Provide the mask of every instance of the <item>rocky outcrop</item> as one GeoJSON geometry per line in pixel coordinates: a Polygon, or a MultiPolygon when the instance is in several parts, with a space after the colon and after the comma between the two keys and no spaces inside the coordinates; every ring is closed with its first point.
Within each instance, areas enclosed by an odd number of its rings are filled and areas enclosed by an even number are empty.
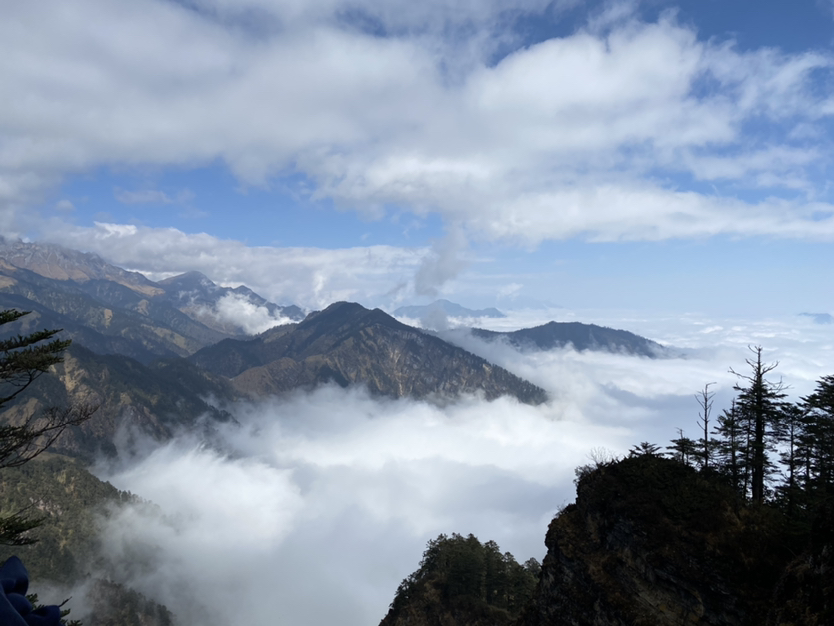
{"type": "MultiPolygon", "coordinates": [[[[444,542],[431,542],[419,569],[402,583],[382,626],[480,626],[484,624],[517,626],[828,626],[834,623],[834,507],[829,502],[817,510],[810,530],[799,517],[788,518],[782,510],[768,505],[752,505],[739,498],[716,473],[698,471],[676,461],[646,454],[580,469],[576,502],[563,509],[551,522],[545,540],[547,551],[533,596],[516,620],[487,602],[480,590],[492,588],[470,573],[477,570],[470,556],[464,566],[450,567],[455,559],[431,557],[444,542]],[[466,587],[466,595],[448,592],[466,587]],[[442,571],[432,563],[446,563],[442,571]]],[[[453,556],[459,560],[466,544],[459,535],[453,556]]]]}
{"type": "Polygon", "coordinates": [[[547,553],[536,595],[517,626],[678,626],[688,624],[723,626],[759,625],[765,623],[774,587],[792,554],[783,538],[781,515],[765,507],[741,507],[733,492],[715,479],[674,461],[646,455],[599,467],[579,480],[576,503],[567,507],[551,523],[546,537],[547,553]]]}

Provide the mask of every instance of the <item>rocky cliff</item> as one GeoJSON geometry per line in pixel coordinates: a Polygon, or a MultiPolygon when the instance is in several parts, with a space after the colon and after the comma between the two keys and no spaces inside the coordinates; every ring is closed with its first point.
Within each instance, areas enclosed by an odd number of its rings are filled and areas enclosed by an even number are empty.
{"type": "Polygon", "coordinates": [[[567,507],[550,525],[545,541],[548,548],[536,597],[518,626],[567,625],[677,626],[686,624],[735,625],[764,623],[772,591],[792,553],[784,543],[779,517],[764,507],[742,507],[730,489],[676,461],[643,455],[595,469],[579,480],[576,503],[567,507]]]}
{"type": "Polygon", "coordinates": [[[676,461],[646,454],[581,470],[575,503],[562,510],[549,525],[545,540],[547,551],[534,595],[514,621],[505,614],[487,615],[490,607],[470,601],[463,603],[443,590],[466,583],[459,572],[447,573],[442,586],[425,581],[437,580],[420,574],[424,566],[403,583],[382,626],[479,626],[483,623],[531,626],[813,626],[834,625],[834,508],[829,505],[817,512],[811,533],[774,506],[745,504],[716,474],[700,472],[676,461]]]}

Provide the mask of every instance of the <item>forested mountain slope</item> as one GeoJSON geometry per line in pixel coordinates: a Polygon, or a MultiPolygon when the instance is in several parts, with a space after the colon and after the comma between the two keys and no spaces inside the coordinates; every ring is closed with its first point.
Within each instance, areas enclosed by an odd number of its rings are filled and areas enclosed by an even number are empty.
{"type": "Polygon", "coordinates": [[[379,309],[369,310],[355,303],[339,302],[310,315],[297,325],[276,328],[252,340],[226,340],[196,353],[190,360],[208,371],[231,378],[237,389],[258,395],[283,392],[331,381],[343,386],[354,384],[365,384],[371,392],[394,397],[454,396],[463,393],[483,392],[488,400],[504,395],[511,395],[526,403],[542,403],[546,398],[542,389],[475,355],[415,328],[404,325],[379,309]]]}

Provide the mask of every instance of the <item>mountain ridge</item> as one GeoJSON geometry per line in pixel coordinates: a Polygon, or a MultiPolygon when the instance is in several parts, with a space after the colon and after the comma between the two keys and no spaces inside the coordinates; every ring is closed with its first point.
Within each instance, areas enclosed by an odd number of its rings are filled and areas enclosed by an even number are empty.
{"type": "Polygon", "coordinates": [[[296,326],[273,329],[270,334],[245,341],[229,339],[199,351],[189,358],[193,363],[214,373],[231,378],[239,390],[251,393],[267,389],[272,393],[289,390],[293,386],[309,387],[329,381],[345,386],[358,383],[365,384],[371,392],[394,397],[423,397],[482,391],[489,400],[502,395],[511,395],[523,402],[538,404],[547,398],[544,390],[469,352],[432,335],[401,323],[380,309],[369,310],[356,303],[338,302],[321,311],[312,313],[296,326]]]}
{"type": "Polygon", "coordinates": [[[604,350],[612,352],[620,352],[653,358],[663,355],[666,349],[659,343],[628,331],[578,322],[561,322],[551,321],[538,326],[511,331],[495,331],[477,328],[470,330],[474,336],[487,341],[505,340],[511,345],[519,349],[531,349],[544,351],[571,346],[577,351],[594,350],[604,350]]]}

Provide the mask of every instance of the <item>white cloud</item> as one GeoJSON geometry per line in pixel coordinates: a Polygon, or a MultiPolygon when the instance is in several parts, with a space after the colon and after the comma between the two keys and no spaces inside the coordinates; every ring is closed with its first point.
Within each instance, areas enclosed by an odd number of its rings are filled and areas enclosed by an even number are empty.
{"type": "MultiPolygon", "coordinates": [[[[525,47],[500,25],[508,21],[503,2],[428,3],[252,2],[242,5],[218,1],[183,5],[152,0],[124,4],[105,0],[80,0],[72,5],[15,3],[0,26],[0,42],[9,53],[0,62],[0,78],[9,97],[0,104],[0,191],[20,230],[26,218],[20,211],[61,177],[108,165],[199,166],[221,160],[245,183],[262,184],[295,168],[314,182],[316,197],[332,197],[343,207],[378,215],[391,204],[422,214],[436,211],[474,236],[532,242],[578,236],[605,240],[701,237],[718,233],[831,239],[831,223],[808,220],[808,197],[825,197],[820,158],[829,152],[824,138],[796,140],[791,130],[831,115],[831,100],[816,77],[830,73],[831,57],[819,53],[785,54],[769,49],[739,53],[731,44],[699,41],[695,32],[666,16],[651,25],[634,20],[628,10],[601,29],[590,28],[525,47]],[[657,171],[715,178],[717,158],[727,162],[722,178],[736,185],[726,197],[716,197],[666,183],[657,171]],[[753,202],[734,195],[763,186],[787,192],[791,200],[753,202]],[[514,51],[493,66],[486,61],[500,44],[514,51]],[[356,26],[364,20],[388,36],[356,26]]],[[[545,10],[545,2],[514,4],[515,14],[545,10]]]]}
{"type": "MultiPolygon", "coordinates": [[[[427,252],[422,248],[407,249],[385,246],[342,249],[249,247],[239,241],[219,239],[204,233],[191,235],[173,228],[154,228],[132,225],[98,223],[92,228],[65,229],[60,222],[46,225],[51,240],[74,248],[98,253],[117,265],[144,272],[156,279],[193,270],[200,271],[219,284],[244,284],[260,295],[279,304],[291,303],[311,309],[320,309],[336,301],[365,299],[381,292],[378,286],[410,282],[427,252]]],[[[263,320],[257,311],[252,311],[250,322],[256,326],[263,320]]],[[[235,301],[228,301],[229,306],[236,305],[235,301]]]]}
{"type": "Polygon", "coordinates": [[[764,343],[768,361],[777,360],[794,398],[807,393],[815,379],[834,370],[834,349],[824,327],[791,319],[757,321],[680,318],[595,319],[694,349],[692,358],[655,361],[618,355],[564,351],[524,355],[504,346],[466,340],[474,348],[547,388],[553,401],[537,408],[503,399],[490,403],[471,397],[444,407],[411,401],[375,400],[361,390],[331,387],[237,410],[242,427],[221,432],[222,448],[199,446],[186,436],[105,476],[114,483],[160,505],[129,509],[110,526],[106,544],[116,580],[126,580],[192,622],[210,625],[237,623],[368,625],[382,618],[400,580],[416,568],[425,542],[443,532],[473,533],[482,540],[493,539],[520,558],[542,558],[544,532],[553,512],[573,498],[573,468],[587,462],[592,448],[604,448],[621,455],[641,440],[666,445],[680,427],[693,434],[698,408],[694,395],[705,382],[717,381],[715,411],[728,406],[734,380],[727,366],[742,367],[749,343],[764,343]]]}
{"type": "Polygon", "coordinates": [[[266,306],[259,306],[242,295],[230,293],[219,300],[213,309],[204,313],[214,316],[222,322],[239,326],[247,334],[258,334],[278,325],[293,323],[292,319],[280,316],[273,316],[266,306]]]}

